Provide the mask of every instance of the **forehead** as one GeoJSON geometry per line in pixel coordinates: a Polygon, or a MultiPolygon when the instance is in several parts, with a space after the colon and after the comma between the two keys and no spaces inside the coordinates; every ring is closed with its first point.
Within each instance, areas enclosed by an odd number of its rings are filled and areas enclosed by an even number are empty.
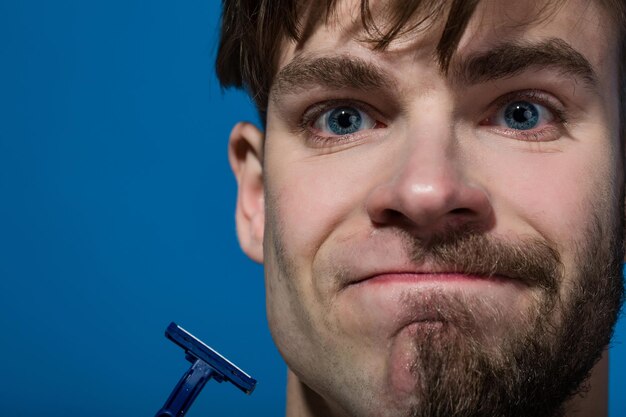
{"type": "MultiPolygon", "coordinates": [[[[536,41],[549,38],[562,39],[582,54],[597,68],[603,68],[609,63],[616,67],[618,47],[616,27],[609,12],[598,1],[576,0],[547,1],[527,0],[482,0],[478,4],[459,40],[454,55],[461,56],[496,47],[503,42],[536,41]]],[[[300,42],[284,40],[281,46],[277,64],[278,72],[297,57],[317,55],[360,55],[383,60],[387,58],[397,61],[400,57],[411,60],[421,59],[436,61],[436,48],[441,39],[448,18],[449,4],[443,1],[443,7],[427,7],[423,10],[418,9],[417,13],[383,51],[376,50],[375,35],[385,32],[389,27],[389,1],[370,1],[374,27],[365,28],[361,20],[361,0],[346,0],[338,2],[331,15],[326,20],[316,19],[308,34],[300,42]]],[[[305,13],[303,20],[308,19],[305,13]]]]}

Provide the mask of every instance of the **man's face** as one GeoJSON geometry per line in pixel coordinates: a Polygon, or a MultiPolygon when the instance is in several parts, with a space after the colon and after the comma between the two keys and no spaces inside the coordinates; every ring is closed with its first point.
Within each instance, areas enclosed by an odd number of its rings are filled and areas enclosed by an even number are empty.
{"type": "Polygon", "coordinates": [[[608,339],[620,291],[621,208],[622,166],[619,138],[617,40],[605,11],[586,1],[571,0],[553,11],[539,10],[532,1],[481,1],[462,38],[446,75],[441,70],[435,57],[443,22],[436,21],[429,29],[398,37],[386,51],[375,51],[359,25],[357,2],[342,2],[328,25],[320,24],[303,44],[284,43],[269,102],[263,160],[265,209],[264,252],[269,323],[277,346],[297,379],[321,396],[334,413],[357,416],[444,415],[495,410],[510,416],[520,412],[510,401],[545,402],[548,412],[538,407],[533,415],[550,412],[579,384],[608,339]]]}

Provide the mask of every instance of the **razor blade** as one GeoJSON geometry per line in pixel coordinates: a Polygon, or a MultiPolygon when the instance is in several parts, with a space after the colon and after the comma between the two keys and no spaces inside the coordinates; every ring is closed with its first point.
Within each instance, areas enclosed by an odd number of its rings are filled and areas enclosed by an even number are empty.
{"type": "Polygon", "coordinates": [[[184,374],[170,395],[164,406],[157,412],[156,417],[182,417],[188,410],[206,383],[211,379],[221,382],[226,381],[230,382],[247,394],[251,394],[255,387],[257,381],[210,347],[172,321],[165,331],[166,337],[184,349],[187,358],[192,364],[188,371],[184,374]]]}

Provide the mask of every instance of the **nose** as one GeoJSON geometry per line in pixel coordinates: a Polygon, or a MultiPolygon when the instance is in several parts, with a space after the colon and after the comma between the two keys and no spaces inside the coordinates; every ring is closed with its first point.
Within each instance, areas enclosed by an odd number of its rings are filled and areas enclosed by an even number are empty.
{"type": "Polygon", "coordinates": [[[367,212],[373,224],[378,227],[393,226],[406,229],[417,238],[425,240],[432,236],[469,229],[476,231],[485,230],[490,227],[493,220],[492,206],[486,189],[473,178],[468,175],[471,163],[461,156],[461,151],[450,138],[432,138],[411,142],[399,151],[393,167],[385,178],[372,189],[366,201],[367,212]]]}

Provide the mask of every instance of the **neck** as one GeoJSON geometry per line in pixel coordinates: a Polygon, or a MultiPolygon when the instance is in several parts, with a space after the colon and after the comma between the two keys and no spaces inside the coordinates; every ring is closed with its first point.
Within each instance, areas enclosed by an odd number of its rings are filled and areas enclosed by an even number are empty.
{"type": "Polygon", "coordinates": [[[325,400],[318,394],[306,385],[290,370],[288,370],[287,385],[287,394],[286,417],[328,417],[341,416],[344,414],[334,412],[325,400]]]}
{"type": "Polygon", "coordinates": [[[585,383],[585,389],[579,394],[571,398],[565,405],[566,417],[608,417],[608,376],[609,368],[608,351],[605,351],[598,363],[593,368],[589,378],[585,383]]]}
{"type": "MultiPolygon", "coordinates": [[[[575,396],[566,403],[564,417],[608,417],[608,352],[606,352],[595,366],[581,393],[575,396]]],[[[322,397],[302,382],[290,369],[287,380],[287,394],[286,417],[342,417],[346,415],[343,411],[331,407],[322,397]]]]}

